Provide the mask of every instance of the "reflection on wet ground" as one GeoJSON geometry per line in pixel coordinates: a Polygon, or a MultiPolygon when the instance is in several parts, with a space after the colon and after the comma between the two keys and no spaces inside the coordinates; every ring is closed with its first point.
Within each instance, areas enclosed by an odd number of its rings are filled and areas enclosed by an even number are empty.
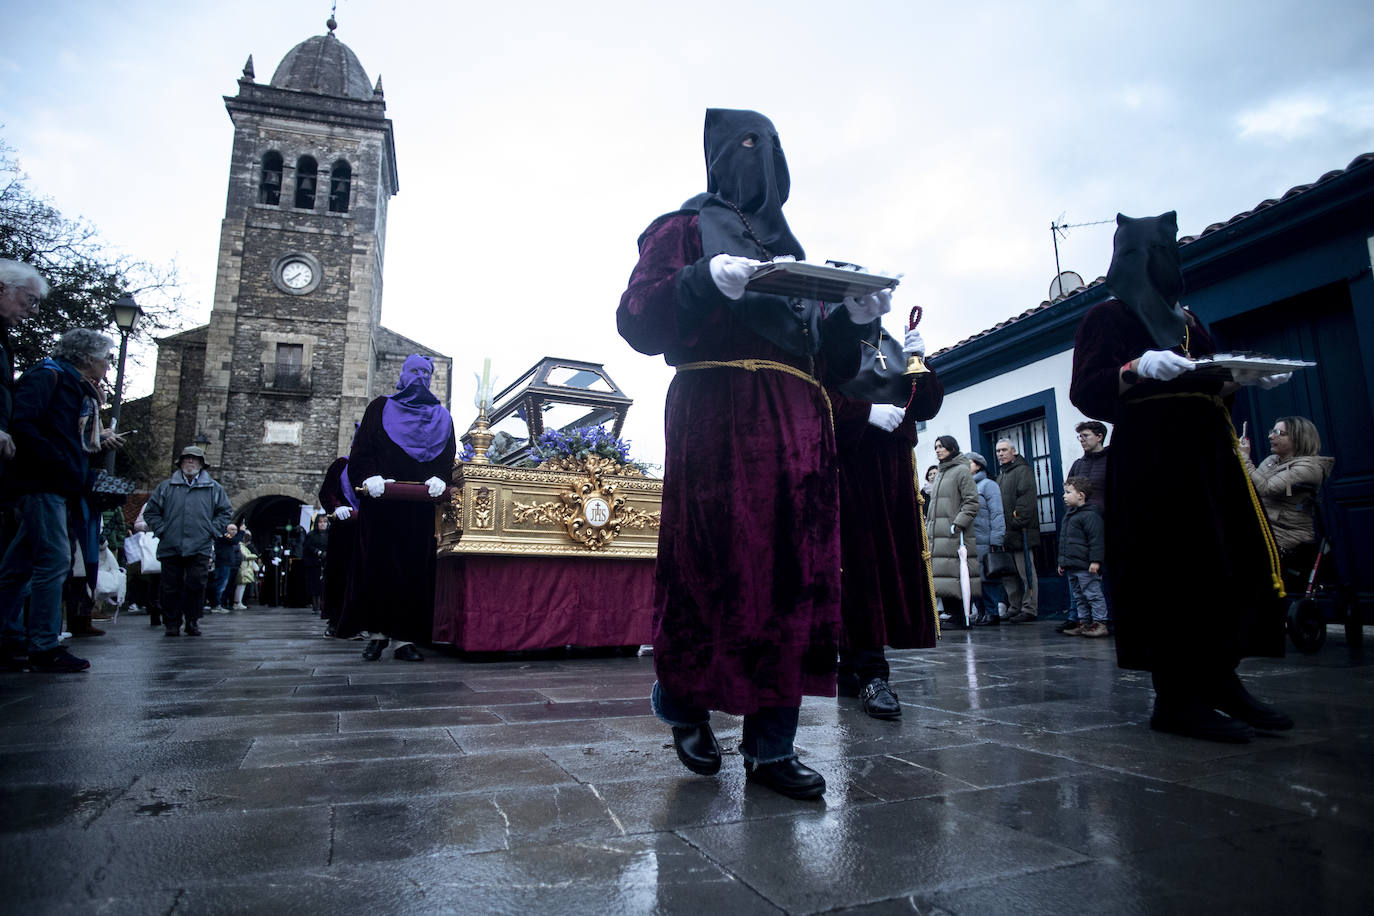
{"type": "Polygon", "coordinates": [[[1252,690],[1293,714],[1299,728],[1245,745],[1217,745],[1149,732],[1149,676],[1117,669],[1112,641],[1062,637],[1047,623],[948,634],[936,650],[891,652],[892,682],[905,707],[901,722],[869,720],[852,700],[808,698],[802,710],[799,750],[831,785],[819,803],[794,802],[745,783],[739,753],[740,719],[716,717],[727,765],[712,779],[683,770],[646,704],[653,660],[592,652],[475,661],[431,651],[421,664],[360,661],[361,643],[328,640],[304,610],[258,609],[204,620],[204,639],[167,640],[142,617],[125,617],[73,648],[94,663],[85,675],[0,674],[0,846],[7,910],[31,912],[556,913],[1203,913],[1374,912],[1374,795],[1374,668],[1334,630],[1320,654],[1244,663],[1252,690]]]}

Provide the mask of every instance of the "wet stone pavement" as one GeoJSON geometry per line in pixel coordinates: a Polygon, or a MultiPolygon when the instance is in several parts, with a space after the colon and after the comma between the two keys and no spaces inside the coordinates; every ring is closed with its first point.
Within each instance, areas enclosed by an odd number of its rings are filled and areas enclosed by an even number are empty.
{"type": "Polygon", "coordinates": [[[205,618],[202,639],[166,639],[142,617],[122,617],[102,637],[75,641],[94,666],[84,675],[0,674],[0,911],[19,913],[596,913],[952,913],[1374,913],[1374,667],[1335,630],[1320,654],[1244,663],[1253,691],[1290,711],[1299,728],[1238,747],[1151,733],[1149,677],[1116,669],[1111,641],[1060,637],[1048,622],[947,634],[938,649],[892,653],[893,683],[905,707],[902,722],[872,721],[850,699],[805,701],[798,748],[831,786],[819,802],[794,802],[743,781],[739,718],[716,717],[727,762],[717,778],[693,776],[678,764],[664,728],[647,713],[652,659],[594,654],[472,660],[428,651],[424,663],[360,660],[361,643],[327,640],[306,610],[257,609],[205,618]]]}

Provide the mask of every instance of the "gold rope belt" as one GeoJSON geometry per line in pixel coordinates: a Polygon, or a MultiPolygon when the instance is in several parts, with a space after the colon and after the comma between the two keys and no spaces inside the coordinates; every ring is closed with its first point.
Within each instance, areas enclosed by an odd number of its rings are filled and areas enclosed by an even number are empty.
{"type": "Polygon", "coordinates": [[[794,366],[770,360],[749,358],[749,359],[722,361],[699,361],[685,364],[675,367],[677,372],[722,368],[742,369],[751,372],[757,372],[761,370],[778,371],[793,376],[809,383],[818,389],[824,402],[833,433],[834,426],[833,411],[829,397],[820,381],[808,373],[794,366]]]}
{"type": "Polygon", "coordinates": [[[922,557],[926,574],[926,583],[931,601],[930,605],[935,627],[935,634],[938,640],[942,635],[933,581],[932,555],[927,532],[924,511],[925,500],[920,488],[914,447],[911,451],[911,461],[913,480],[918,511],[917,516],[922,545],[922,557]]]}
{"type": "Polygon", "coordinates": [[[1236,430],[1224,402],[1219,396],[1193,392],[1179,392],[1153,395],[1128,401],[1127,404],[1170,398],[1199,398],[1213,403],[1225,417],[1238,469],[1245,483],[1252,507],[1259,521],[1267,549],[1271,584],[1279,598],[1285,597],[1286,593],[1283,585],[1278,550],[1266,515],[1257,492],[1245,466],[1236,430]]]}

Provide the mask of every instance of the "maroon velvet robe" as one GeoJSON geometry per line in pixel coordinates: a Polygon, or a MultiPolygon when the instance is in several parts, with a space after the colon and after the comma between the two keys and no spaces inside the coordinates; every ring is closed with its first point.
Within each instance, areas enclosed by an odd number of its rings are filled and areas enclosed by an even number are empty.
{"type": "MultiPolygon", "coordinates": [[[[324,587],[321,611],[323,617],[337,626],[342,610],[348,580],[354,559],[358,527],[358,518],[356,513],[346,520],[330,518],[329,539],[324,571],[324,587]]],[[[330,514],[340,506],[351,506],[343,495],[341,475],[347,464],[347,457],[340,457],[328,468],[318,494],[321,506],[330,514]]]]}
{"type": "MultiPolygon", "coordinates": [[[[1169,382],[1146,380],[1119,393],[1119,367],[1155,346],[1142,323],[1115,299],[1091,309],[1076,333],[1070,399],[1085,415],[1114,424],[1106,497],[1107,573],[1110,577],[1119,665],[1131,669],[1194,673],[1233,669],[1241,657],[1253,655],[1282,656],[1284,647],[1282,612],[1271,567],[1272,538],[1239,455],[1228,406],[1218,397],[1222,381],[1184,376],[1169,382]]],[[[1206,355],[1217,351],[1211,337],[1190,312],[1190,354],[1206,355]]]]}
{"type": "MultiPolygon", "coordinates": [[[[364,630],[403,640],[426,643],[432,640],[436,550],[433,503],[388,500],[359,496],[358,529],[356,545],[338,628],[340,636],[348,637],[364,630]]],[[[431,461],[418,462],[391,440],[382,425],[382,414],[387,398],[380,397],[370,402],[355,436],[348,461],[349,478],[356,487],[372,475],[404,482],[422,482],[434,476],[449,481],[457,448],[451,432],[443,451],[431,461]]]]}
{"type": "Polygon", "coordinates": [[[943,400],[943,387],[933,371],[921,382],[907,407],[904,421],[891,433],[867,423],[872,402],[848,398],[831,388],[830,394],[834,408],[839,460],[842,579],[843,646],[849,651],[880,650],[886,645],[895,648],[930,648],[936,644],[938,628],[928,562],[924,555],[924,538],[913,452],[916,441],[915,421],[928,419],[937,413],[943,400]]]}
{"type": "MultiPolygon", "coordinates": [[[[678,701],[743,716],[766,706],[799,706],[802,695],[835,696],[839,624],[840,555],[835,437],[827,400],[821,387],[781,371],[717,368],[679,372],[669,387],[666,404],[666,449],[662,517],[657,558],[653,639],[656,673],[663,687],[678,701]]],[[[637,351],[663,355],[670,366],[708,360],[768,359],[810,371],[809,359],[787,353],[731,319],[727,301],[711,282],[694,214],[677,213],[656,220],[640,240],[640,258],[616,314],[620,333],[637,351]]],[[[840,378],[852,376],[858,367],[860,337],[869,327],[853,325],[841,308],[824,320],[821,361],[840,378]]]]}

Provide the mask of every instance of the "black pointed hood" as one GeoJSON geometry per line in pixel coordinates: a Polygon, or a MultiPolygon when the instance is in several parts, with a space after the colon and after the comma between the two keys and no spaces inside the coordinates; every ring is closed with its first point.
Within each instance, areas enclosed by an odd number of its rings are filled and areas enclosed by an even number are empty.
{"type": "Polygon", "coordinates": [[[1131,218],[1118,213],[1112,260],[1106,276],[1107,287],[1144,325],[1159,349],[1172,349],[1183,344],[1187,320],[1179,301],[1183,286],[1177,235],[1177,219],[1174,210],[1155,217],[1131,218]]]}

